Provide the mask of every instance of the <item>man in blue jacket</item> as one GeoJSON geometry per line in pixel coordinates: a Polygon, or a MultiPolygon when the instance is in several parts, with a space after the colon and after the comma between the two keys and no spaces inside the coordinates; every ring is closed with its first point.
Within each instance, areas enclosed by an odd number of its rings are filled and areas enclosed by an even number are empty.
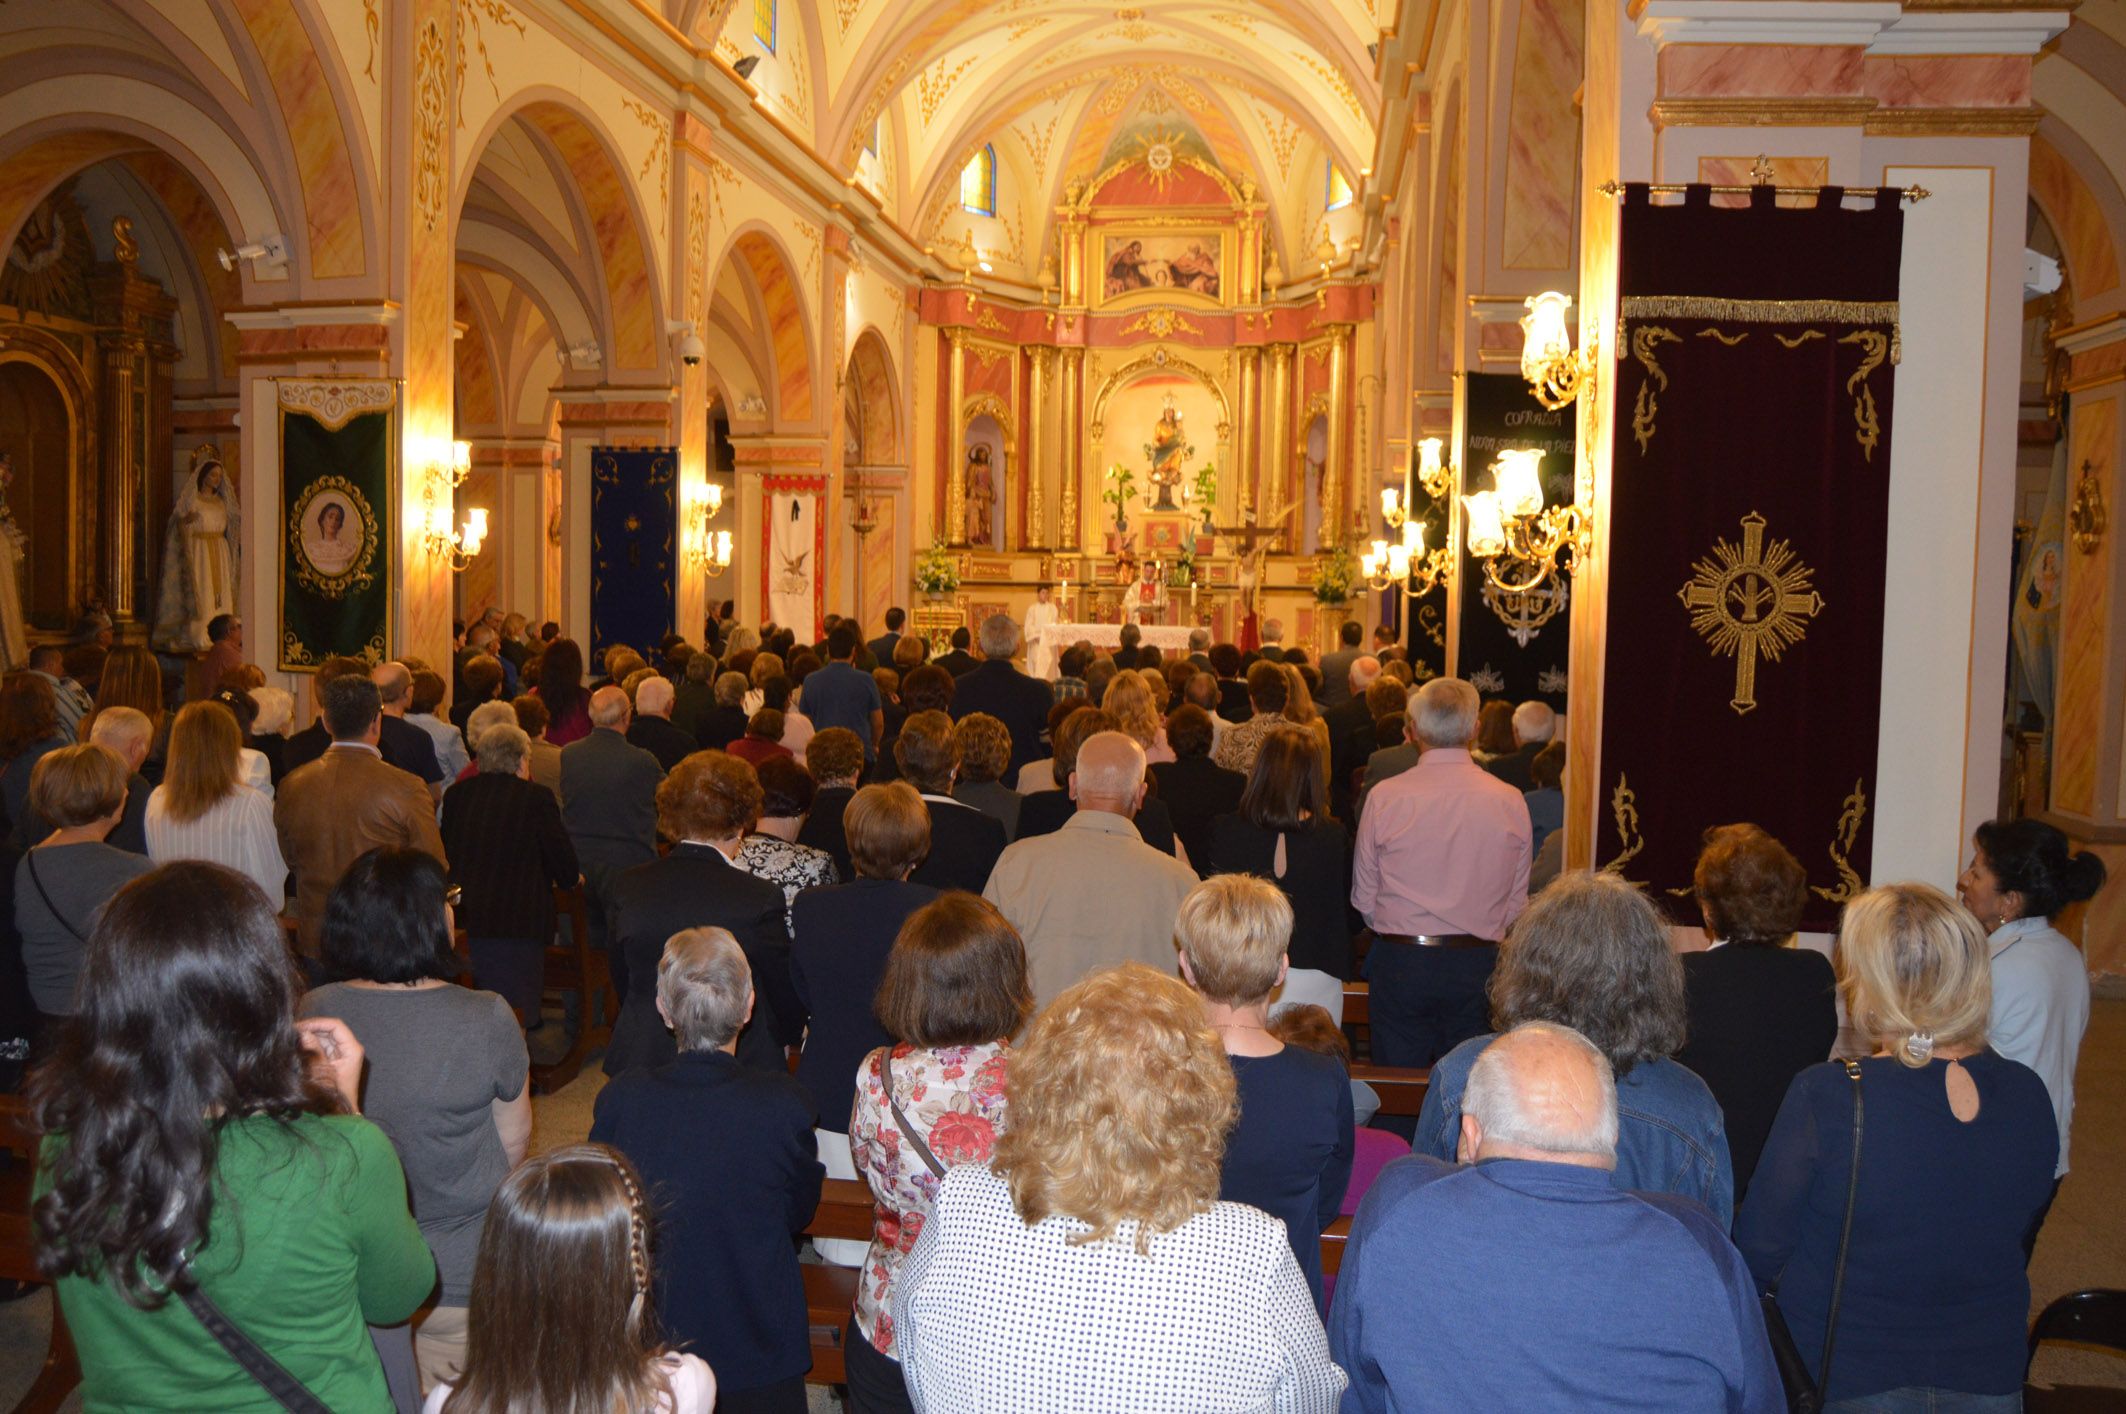
{"type": "Polygon", "coordinates": [[[1331,1351],[1350,1377],[1343,1412],[1486,1409],[1683,1409],[1773,1414],[1787,1407],[1748,1267],[1706,1207],[1688,1198],[1612,1188],[1617,1132],[1616,1096],[1607,1059],[1570,1028],[1532,1021],[1495,1040],[1474,1063],[1464,1092],[1458,1166],[1418,1154],[1385,1168],[1358,1211],[1331,1310],[1331,1351]]]}

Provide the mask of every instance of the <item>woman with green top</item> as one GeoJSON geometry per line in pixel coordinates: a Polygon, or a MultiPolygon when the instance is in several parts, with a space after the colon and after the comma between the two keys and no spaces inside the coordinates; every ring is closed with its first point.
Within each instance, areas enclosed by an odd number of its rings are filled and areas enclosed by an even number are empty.
{"type": "Polygon", "coordinates": [[[318,1404],[334,1410],[382,1410],[392,1404],[366,1325],[404,1322],[435,1287],[435,1263],[407,1208],[402,1168],[384,1133],[354,1113],[364,1053],[342,1022],[294,1020],[296,981],[275,912],[254,883],[218,865],[177,861],[120,889],[91,933],[74,1016],[64,1024],[54,1059],[34,1076],[31,1095],[46,1138],[34,1209],[39,1266],[52,1277],[81,1362],[86,1409],[272,1411],[288,1407],[240,1363],[236,1351],[263,1352],[318,1404]]]}

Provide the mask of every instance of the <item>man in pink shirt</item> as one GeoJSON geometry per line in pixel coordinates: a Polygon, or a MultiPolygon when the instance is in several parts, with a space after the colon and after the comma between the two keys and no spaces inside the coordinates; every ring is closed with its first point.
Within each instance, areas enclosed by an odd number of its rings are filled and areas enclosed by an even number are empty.
{"type": "Polygon", "coordinates": [[[1486,986],[1497,957],[1497,942],[1526,903],[1533,833],[1523,794],[1476,765],[1467,748],[1476,731],[1480,702],[1476,688],[1456,678],[1429,681],[1408,699],[1408,734],[1421,754],[1415,767],[1378,783],[1366,796],[1355,849],[1352,902],[1374,934],[1368,960],[1373,1060],[1383,1065],[1425,1067],[1463,1040],[1489,1030],[1486,986]]]}

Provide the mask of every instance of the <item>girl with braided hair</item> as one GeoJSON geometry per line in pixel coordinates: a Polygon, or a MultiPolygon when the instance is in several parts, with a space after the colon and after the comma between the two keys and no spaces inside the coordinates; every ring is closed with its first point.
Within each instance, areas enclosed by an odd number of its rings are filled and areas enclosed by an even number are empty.
{"type": "Polygon", "coordinates": [[[649,1212],[640,1178],[624,1156],[603,1144],[578,1144],[547,1153],[522,1164],[497,1190],[482,1234],[473,1283],[469,1343],[464,1370],[455,1383],[438,1384],[429,1394],[423,1414],[511,1414],[528,1409],[553,1414],[709,1414],[716,1402],[715,1375],[697,1355],[668,1352],[657,1339],[649,1251],[649,1212]]]}

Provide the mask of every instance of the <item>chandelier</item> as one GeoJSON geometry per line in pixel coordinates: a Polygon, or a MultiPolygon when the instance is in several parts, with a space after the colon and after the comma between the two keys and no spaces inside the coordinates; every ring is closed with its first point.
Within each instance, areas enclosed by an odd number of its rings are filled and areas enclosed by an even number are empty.
{"type": "Polygon", "coordinates": [[[682,539],[683,553],[689,566],[711,578],[719,577],[730,566],[732,559],[732,538],[729,530],[710,531],[709,522],[722,509],[723,489],[716,483],[688,486],[682,539]]]}
{"type": "Polygon", "coordinates": [[[1417,445],[1417,465],[1414,473],[1406,466],[1404,487],[1385,487],[1380,492],[1382,517],[1390,530],[1401,532],[1397,542],[1377,538],[1360,558],[1360,569],[1370,589],[1381,594],[1399,585],[1407,598],[1419,598],[1451,580],[1454,560],[1451,541],[1427,553],[1424,547],[1425,525],[1411,515],[1411,481],[1435,501],[1446,499],[1455,483],[1458,468],[1442,459],[1442,438],[1423,438],[1417,445]]]}
{"type": "Polygon", "coordinates": [[[1530,594],[1542,588],[1560,571],[1570,572],[1592,544],[1592,515],[1576,503],[1545,508],[1538,466],[1544,453],[1536,449],[1502,450],[1492,468],[1493,489],[1463,496],[1466,544],[1472,557],[1481,560],[1486,580],[1502,594],[1530,594]]]}
{"type": "Polygon", "coordinates": [[[463,572],[478,555],[489,530],[487,509],[476,507],[467,508],[462,525],[453,525],[451,501],[441,493],[453,493],[470,477],[470,443],[461,439],[451,442],[448,460],[438,456],[430,460],[424,482],[421,521],[421,543],[429,554],[444,561],[452,572],[463,572]]]}

